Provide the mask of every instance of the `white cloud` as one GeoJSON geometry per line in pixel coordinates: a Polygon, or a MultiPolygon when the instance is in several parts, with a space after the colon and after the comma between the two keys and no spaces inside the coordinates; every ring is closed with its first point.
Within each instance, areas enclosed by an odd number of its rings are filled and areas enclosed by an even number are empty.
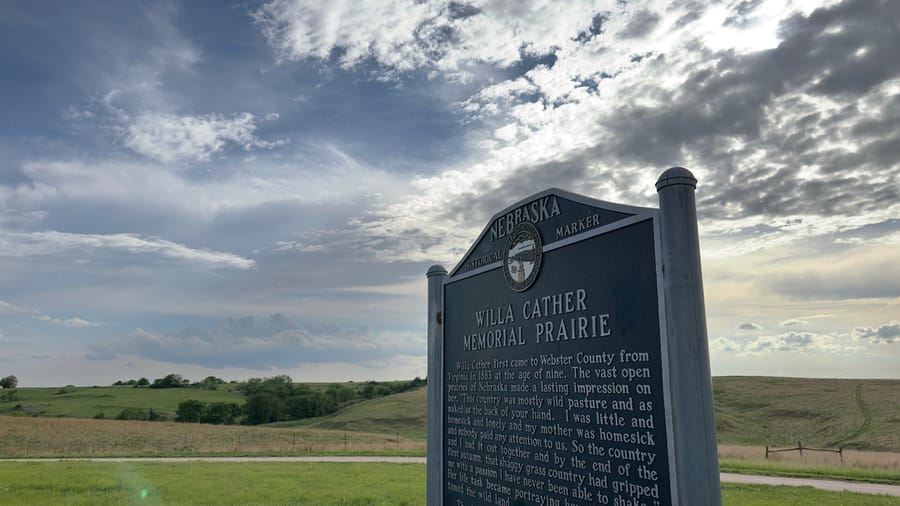
{"type": "Polygon", "coordinates": [[[40,311],[22,307],[0,300],[0,315],[16,315],[20,314],[24,315],[28,315],[37,320],[72,328],[82,328],[99,327],[103,325],[102,323],[92,322],[79,317],[67,318],[58,318],[50,316],[40,311]]]}
{"type": "Polygon", "coordinates": [[[738,353],[742,351],[743,346],[734,340],[723,337],[711,338],[709,344],[710,349],[714,351],[729,353],[738,353]]]}
{"type": "Polygon", "coordinates": [[[515,123],[511,123],[494,131],[494,135],[499,139],[508,142],[514,141],[517,136],[518,131],[518,127],[515,123]]]}
{"type": "Polygon", "coordinates": [[[752,356],[765,355],[779,353],[846,353],[860,350],[861,348],[849,344],[847,336],[806,332],[796,332],[792,331],[783,334],[757,337],[753,338],[719,337],[710,340],[710,347],[713,351],[752,356]]]}
{"type": "Polygon", "coordinates": [[[854,328],[853,333],[854,339],[859,341],[885,344],[900,343],[900,323],[893,321],[892,322],[884,324],[876,328],[862,327],[858,327],[854,328]]]}
{"type": "MultiPolygon", "coordinates": [[[[400,201],[390,201],[349,224],[354,234],[365,238],[356,247],[362,249],[383,238],[375,254],[381,260],[445,261],[458,255],[478,231],[471,214],[450,214],[447,209],[510,186],[513,177],[527,168],[556,161],[583,164],[582,188],[566,189],[600,191],[605,200],[628,200],[640,205],[653,204],[653,183],[663,167],[650,169],[617,160],[615,154],[599,148],[608,140],[614,145],[616,132],[604,126],[609,115],[624,104],[663,106],[672,100],[687,77],[701,70],[703,56],[688,24],[676,26],[676,20],[691,10],[652,1],[638,9],[612,2],[568,3],[566,10],[551,2],[530,2],[513,5],[497,2],[483,2],[461,12],[443,2],[386,1],[366,4],[330,3],[327,8],[317,2],[277,1],[268,3],[254,14],[269,43],[284,60],[337,58],[345,68],[359,67],[366,61],[376,61],[387,78],[416,69],[442,73],[452,78],[466,78],[476,62],[507,68],[527,57],[554,55],[555,63],[538,65],[523,74],[504,80],[484,79],[469,98],[459,103],[459,110],[474,119],[487,120],[482,136],[472,135],[473,145],[485,147],[485,157],[414,181],[415,194],[400,201]],[[591,148],[597,151],[589,161],[572,161],[591,148]],[[620,35],[626,32],[634,37],[624,41],[620,35]]],[[[835,229],[816,216],[803,224],[808,228],[784,228],[784,233],[773,234],[766,246],[788,243],[808,234],[825,234],[835,229]]],[[[761,25],[771,29],[784,13],[758,12],[752,22],[728,28],[739,33],[761,25]]],[[[749,248],[761,248],[756,237],[726,251],[722,255],[742,254],[749,248]]],[[[715,22],[720,28],[728,12],[720,9],[715,22]]],[[[526,194],[510,192],[506,205],[526,194]]],[[[325,244],[304,242],[302,247],[320,249],[325,244]]],[[[323,235],[334,242],[335,234],[323,235]]]]}
{"type": "MultiPolygon", "coordinates": [[[[395,19],[403,2],[379,2],[352,10],[345,2],[330,10],[304,2],[271,2],[257,12],[257,21],[280,56],[287,60],[313,59],[377,73],[377,77],[400,78],[400,73],[419,70],[455,79],[474,79],[471,95],[457,104],[465,120],[481,129],[469,131],[474,156],[437,174],[417,178],[408,197],[385,199],[384,204],[361,214],[343,230],[322,232],[280,247],[303,251],[350,250],[378,260],[453,263],[465,251],[491,213],[541,188],[566,182],[568,190],[639,205],[656,205],[653,183],[667,163],[686,164],[698,175],[701,211],[705,211],[704,197],[731,189],[747,201],[761,195],[752,212],[739,205],[736,196],[721,199],[735,206],[718,216],[701,218],[705,259],[732,259],[737,266],[751,254],[773,252],[759,269],[738,276],[756,280],[743,286],[768,297],[774,291],[799,299],[897,295],[893,264],[858,250],[840,260],[845,251],[823,259],[820,255],[831,245],[816,243],[819,253],[802,248],[813,239],[825,239],[897,217],[897,203],[855,213],[852,198],[838,198],[846,210],[822,210],[810,204],[782,208],[763,199],[766,193],[784,195],[784,202],[817,202],[817,192],[796,196],[790,183],[779,189],[777,175],[760,176],[770,164],[782,168],[813,189],[820,183],[839,189],[830,160],[807,164],[785,141],[810,131],[826,149],[854,151],[862,146],[847,138],[856,99],[807,95],[808,82],[790,83],[785,76],[754,72],[743,83],[719,74],[723,68],[733,75],[742,73],[741,56],[747,63],[794,61],[799,65],[815,61],[812,55],[773,50],[791,31],[779,25],[795,10],[808,15],[823,2],[763,3],[744,12],[737,3],[707,6],[650,2],[625,6],[611,2],[569,3],[564,10],[539,1],[510,5],[483,1],[466,17],[455,18],[444,2],[418,2],[401,21],[395,19]],[[555,59],[519,72],[477,74],[471,64],[508,68],[528,58],[552,54],[555,59]],[[831,135],[809,118],[833,118],[844,125],[831,135]],[[634,125],[633,144],[623,146],[621,127],[634,125]],[[759,122],[740,129],[732,125],[765,110],[759,122]],[[742,191],[742,182],[752,177],[758,181],[753,190],[742,191]],[[724,161],[708,153],[732,152],[724,161]],[[735,104],[751,104],[726,115],[735,104]],[[622,32],[643,36],[622,40],[622,32]],[[702,94],[695,86],[712,83],[702,94]],[[543,166],[540,175],[527,171],[543,166]]],[[[858,103],[870,119],[891,86],[858,103]]],[[[852,175],[863,182],[891,176],[879,167],[852,175]]],[[[759,323],[771,329],[790,316],[790,312],[759,323]]],[[[826,333],[825,326],[809,325],[802,329],[826,333]]],[[[768,346],[789,346],[789,341],[771,341],[768,346]]],[[[860,199],[865,190],[845,192],[860,199]]]]}
{"type": "Polygon", "coordinates": [[[540,1],[512,3],[492,2],[469,4],[435,1],[384,0],[362,4],[350,1],[329,2],[277,0],[264,5],[253,14],[270,45],[285,59],[311,58],[328,61],[337,49],[341,66],[349,69],[370,59],[383,66],[387,74],[423,69],[462,78],[469,75],[468,65],[487,63],[506,67],[518,62],[522,54],[540,55],[548,53],[588,28],[595,13],[615,7],[613,2],[570,3],[562,10],[556,2],[540,1]]]}
{"type": "Polygon", "coordinates": [[[273,147],[275,143],[269,143],[258,140],[254,134],[256,127],[253,114],[246,113],[229,118],[216,114],[200,116],[148,113],[138,116],[132,124],[126,128],[124,139],[125,145],[138,153],[163,163],[169,163],[183,161],[206,161],[213,154],[224,149],[227,143],[232,143],[247,150],[256,147],[273,147]]]}
{"type": "MultiPolygon", "coordinates": [[[[89,80],[94,90],[101,90],[85,102],[65,108],[62,117],[77,124],[98,122],[102,129],[108,129],[110,121],[117,127],[130,121],[135,111],[167,111],[181,99],[172,93],[173,76],[194,80],[198,66],[206,57],[202,49],[192,44],[191,36],[182,33],[179,19],[185,10],[173,3],[156,2],[150,4],[136,5],[130,21],[119,26],[108,26],[95,16],[90,28],[84,27],[97,43],[91,45],[91,56],[79,59],[80,75],[70,76],[73,83],[89,80]],[[122,32],[136,26],[141,26],[135,33],[122,32]]],[[[103,19],[113,23],[113,10],[105,9],[103,19]]]]}
{"type": "Polygon", "coordinates": [[[158,113],[146,113],[138,116],[124,131],[123,140],[125,145],[137,153],[164,164],[198,161],[208,161],[211,155],[223,150],[230,143],[246,150],[258,148],[271,148],[285,143],[282,141],[269,142],[260,140],[255,135],[256,126],[253,114],[246,113],[229,118],[218,114],[213,114],[202,116],[179,115],[158,113]]]}
{"type": "Polygon", "coordinates": [[[317,244],[311,244],[298,241],[278,241],[273,249],[279,252],[284,252],[288,251],[309,253],[326,251],[325,245],[317,244]]]}
{"type": "Polygon", "coordinates": [[[99,327],[103,325],[102,323],[91,322],[80,318],[67,318],[63,319],[51,317],[47,315],[39,315],[36,319],[43,321],[67,327],[76,328],[84,328],[99,327]]]}
{"type": "MultiPolygon", "coordinates": [[[[17,185],[7,198],[8,205],[26,209],[31,208],[45,209],[49,206],[75,202],[106,203],[118,203],[132,207],[139,203],[155,203],[167,209],[188,205],[196,206],[198,201],[203,201],[202,193],[191,192],[186,182],[177,175],[163,170],[148,163],[143,164],[111,160],[81,160],[75,161],[39,160],[23,163],[22,171],[30,181],[17,185]],[[186,198],[190,192],[193,199],[186,198]]],[[[44,219],[50,213],[42,210],[44,219]]]]}
{"type": "Polygon", "coordinates": [[[0,232],[0,245],[16,244],[15,248],[1,248],[0,256],[24,258],[40,255],[52,255],[62,253],[88,250],[103,251],[103,250],[135,255],[153,255],[174,260],[203,264],[212,267],[223,267],[241,269],[249,269],[255,266],[255,261],[233,254],[193,248],[167,240],[125,233],[113,234],[77,234],[54,231],[28,232],[0,232]]]}
{"type": "Polygon", "coordinates": [[[162,334],[137,328],[126,338],[95,348],[94,359],[106,359],[122,355],[137,355],[146,359],[182,364],[192,364],[210,367],[244,367],[252,369],[266,369],[295,367],[303,364],[329,362],[340,360],[363,365],[386,360],[397,354],[419,354],[425,349],[424,335],[417,332],[373,332],[368,327],[348,328],[332,324],[303,324],[279,313],[264,317],[228,318],[211,327],[191,327],[173,334],[162,334]]]}
{"type": "MultiPolygon", "coordinates": [[[[707,219],[700,222],[701,234],[710,239],[704,251],[704,258],[721,258],[736,257],[763,250],[767,250],[795,243],[806,239],[820,237],[833,237],[837,234],[851,233],[869,224],[891,221],[896,215],[896,207],[890,207],[870,212],[863,215],[834,215],[828,216],[803,214],[777,218],[761,215],[737,219],[707,219]],[[759,231],[759,227],[765,227],[765,231],[759,231]]],[[[857,237],[833,240],[840,244],[895,244],[900,241],[900,233],[897,232],[864,240],[857,237]]]]}
{"type": "Polygon", "coordinates": [[[804,317],[791,318],[784,320],[779,323],[779,326],[786,327],[799,326],[806,325],[810,323],[810,321],[826,319],[831,319],[836,316],[833,314],[811,314],[813,315],[802,316],[804,317]]]}
{"type": "Polygon", "coordinates": [[[810,333],[801,333],[792,332],[773,337],[763,337],[755,341],[750,350],[759,352],[770,351],[806,351],[812,347],[814,340],[814,335],[810,333]]]}
{"type": "Polygon", "coordinates": [[[840,238],[836,240],[837,243],[846,244],[861,244],[870,243],[895,245],[900,244],[900,231],[895,231],[882,236],[878,236],[870,238],[866,238],[855,236],[844,238],[840,238]]]}
{"type": "Polygon", "coordinates": [[[32,311],[20,307],[2,300],[0,300],[0,314],[12,315],[17,314],[28,313],[32,311]]]}
{"type": "MultiPolygon", "coordinates": [[[[191,94],[222,53],[201,54],[174,31],[145,43],[148,60],[122,58],[108,80],[90,90],[113,90],[63,114],[79,126],[99,125],[148,161],[29,162],[0,192],[4,210],[1,255],[15,255],[18,247],[54,258],[17,257],[21,279],[43,266],[75,271],[74,290],[45,290],[73,300],[102,300],[105,311],[131,297],[132,307],[187,314],[282,310],[332,314],[350,304],[382,325],[399,325],[402,303],[383,303],[387,290],[378,283],[408,273],[406,262],[457,261],[493,212],[550,185],[612,201],[655,206],[654,179],[669,163],[689,166],[698,177],[704,256],[711,327],[721,336],[713,345],[739,356],[769,355],[757,362],[790,364],[792,354],[875,346],[884,325],[898,304],[896,252],[873,244],[897,245],[896,141],[885,134],[895,130],[898,86],[892,57],[871,58],[896,44],[880,43],[862,51],[833,30],[841,22],[865,44],[881,31],[896,33],[885,14],[853,0],[844,0],[841,11],[789,17],[795,8],[807,13],[834,1],[750,2],[576,2],[479,0],[472,2],[393,0],[319,2],[278,0],[257,8],[254,18],[283,63],[278,69],[259,69],[259,59],[246,65],[223,89],[260,90],[260,96],[232,111],[216,109],[222,98],[191,94]],[[326,128],[318,132],[363,154],[373,141],[358,133],[369,125],[341,107],[356,101],[321,104],[331,78],[354,82],[341,90],[375,100],[383,87],[363,81],[386,78],[456,108],[462,123],[452,157],[424,161],[423,176],[371,165],[326,146],[272,150],[267,131],[307,125],[290,97],[312,110],[341,110],[327,122],[355,121],[352,140],[326,128]],[[159,275],[157,287],[116,275],[153,272],[130,267],[162,258],[173,264],[234,267],[198,280],[180,270],[177,284],[159,275]],[[216,171],[173,171],[164,166],[216,160],[216,171]],[[99,271],[110,277],[92,291],[80,291],[82,280],[99,271]],[[352,264],[372,286],[344,288],[352,264]],[[301,84],[286,97],[282,86],[252,82],[267,72],[268,82],[301,84]],[[813,88],[830,79],[845,87],[824,95],[813,88]],[[894,80],[870,92],[858,91],[878,76],[894,80]],[[247,276],[253,260],[227,251],[252,251],[260,266],[247,276]],[[802,315],[828,311],[835,317],[816,321],[802,315]],[[286,277],[286,268],[304,276],[286,277]]],[[[167,336],[158,328],[133,340],[177,350],[183,342],[201,360],[211,337],[167,336]]],[[[321,351],[319,340],[297,341],[284,334],[273,352],[286,354],[297,344],[321,351]]],[[[232,340],[238,351],[256,352],[247,333],[232,340]]],[[[410,145],[401,143],[392,154],[402,163],[410,145]]],[[[47,322],[78,324],[80,319],[48,317],[47,322]]],[[[181,19],[161,27],[190,26],[181,19]]],[[[54,315],[79,313],[53,309],[54,315]]]]}
{"type": "Polygon", "coordinates": [[[372,166],[349,155],[330,145],[304,145],[300,151],[275,159],[261,157],[248,169],[230,164],[223,166],[224,177],[197,180],[149,162],[135,162],[112,159],[76,161],[64,160],[43,160],[26,162],[22,171],[31,180],[10,190],[0,185],[0,210],[6,204],[5,217],[20,216],[19,222],[27,221],[38,222],[47,216],[47,207],[82,203],[93,206],[98,204],[111,205],[121,209],[147,211],[157,214],[176,215],[183,220],[211,220],[218,212],[281,202],[315,203],[356,202],[362,199],[375,199],[405,191],[409,187],[406,178],[372,166]]]}

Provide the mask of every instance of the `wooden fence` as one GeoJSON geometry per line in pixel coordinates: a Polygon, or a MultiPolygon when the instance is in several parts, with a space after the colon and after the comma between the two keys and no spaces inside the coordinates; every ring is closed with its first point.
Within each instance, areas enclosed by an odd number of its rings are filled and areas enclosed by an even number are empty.
{"type": "Polygon", "coordinates": [[[768,459],[770,454],[785,452],[791,452],[795,451],[799,452],[801,463],[803,460],[803,450],[809,451],[835,453],[839,454],[841,463],[843,464],[843,448],[833,449],[824,449],[807,447],[803,447],[799,441],[796,447],[785,448],[781,449],[771,448],[766,446],[765,458],[768,459]]]}

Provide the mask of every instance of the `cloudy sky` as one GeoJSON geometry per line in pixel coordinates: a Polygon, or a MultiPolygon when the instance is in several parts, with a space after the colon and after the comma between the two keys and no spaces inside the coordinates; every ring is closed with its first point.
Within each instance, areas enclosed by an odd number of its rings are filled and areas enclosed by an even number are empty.
{"type": "Polygon", "coordinates": [[[900,17],[900,2],[885,0],[584,1],[278,1],[268,2],[1,2],[0,12],[0,375],[16,374],[22,386],[99,383],[175,372],[195,380],[211,374],[231,380],[287,373],[297,380],[321,381],[410,378],[425,375],[425,272],[431,264],[455,265],[493,213],[550,185],[615,203],[656,206],[655,180],[670,165],[688,166],[700,181],[697,189],[713,373],[837,377],[900,377],[900,17]]]}

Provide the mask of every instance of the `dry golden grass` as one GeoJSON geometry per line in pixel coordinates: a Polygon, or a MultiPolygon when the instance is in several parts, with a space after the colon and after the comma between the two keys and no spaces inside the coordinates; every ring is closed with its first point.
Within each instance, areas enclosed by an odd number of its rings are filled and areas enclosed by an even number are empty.
{"type": "Polygon", "coordinates": [[[900,452],[900,380],[868,380],[756,377],[715,377],[713,383],[718,443],[733,445],[766,445],[784,447],[795,445],[798,440],[805,446],[825,448],[849,448],[867,451],[900,452]]]}
{"type": "Polygon", "coordinates": [[[413,452],[424,453],[425,442],[396,435],[303,428],[274,428],[157,422],[17,417],[0,416],[0,457],[26,457],[219,454],[265,454],[269,455],[326,452],[413,452]]]}
{"type": "Polygon", "coordinates": [[[900,453],[882,452],[869,452],[843,449],[843,461],[840,455],[836,453],[809,451],[804,448],[802,459],[798,451],[794,451],[770,454],[768,459],[765,458],[765,447],[757,446],[718,445],[718,454],[721,459],[729,459],[760,463],[786,463],[814,467],[828,466],[837,467],[848,467],[862,469],[900,470],[900,453]]]}

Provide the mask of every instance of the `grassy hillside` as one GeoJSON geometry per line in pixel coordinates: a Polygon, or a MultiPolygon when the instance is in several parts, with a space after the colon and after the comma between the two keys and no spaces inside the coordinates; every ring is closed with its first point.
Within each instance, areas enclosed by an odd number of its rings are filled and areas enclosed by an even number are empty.
{"type": "MultiPolygon", "coordinates": [[[[713,379],[718,436],[719,444],[784,447],[802,442],[805,447],[844,448],[861,450],[900,452],[900,380],[849,380],[758,377],[719,377],[713,379]]],[[[137,407],[172,414],[182,400],[192,399],[243,403],[243,395],[230,390],[231,385],[223,385],[220,390],[212,391],[192,388],[164,389],[136,389],[128,387],[29,388],[17,389],[17,401],[0,403],[0,414],[7,414],[78,417],[89,418],[102,411],[110,419],[126,407],[137,407]],[[9,411],[19,403],[28,411],[9,411]]],[[[424,442],[426,419],[426,388],[351,404],[334,414],[319,418],[271,425],[261,429],[263,434],[275,427],[291,427],[335,432],[331,447],[339,446],[348,433],[375,433],[394,441],[424,442]]],[[[4,417],[0,417],[0,439],[3,435],[4,417]]],[[[226,429],[208,426],[211,431],[226,429]]]]}
{"type": "MultiPolygon", "coordinates": [[[[244,396],[227,386],[213,391],[192,388],[154,389],[123,387],[22,388],[16,391],[17,400],[0,404],[0,415],[12,414],[17,416],[0,416],[0,457],[27,456],[243,454],[303,454],[325,452],[423,454],[425,441],[425,388],[352,404],[330,416],[296,422],[251,427],[177,423],[79,419],[73,417],[90,418],[102,410],[110,419],[126,407],[149,409],[173,415],[180,401],[190,399],[244,403],[244,396]],[[24,409],[12,410],[18,404],[24,409]]],[[[309,385],[323,390],[328,385],[309,385]]]]}
{"type": "MultiPolygon", "coordinates": [[[[800,442],[805,446],[832,448],[840,447],[871,451],[900,451],[900,380],[851,380],[760,377],[719,377],[713,379],[718,438],[721,444],[767,446],[790,446],[800,442]]],[[[358,403],[327,417],[304,421],[301,425],[325,429],[350,430],[400,435],[411,438],[425,438],[426,392],[425,388],[414,391],[358,403]]]]}
{"type": "Polygon", "coordinates": [[[719,377],[713,379],[718,440],[723,444],[790,446],[800,442],[805,446],[832,448],[840,447],[876,451],[900,451],[900,380],[853,380],[756,377],[719,377]]]}
{"type": "Polygon", "coordinates": [[[396,435],[415,440],[426,440],[426,387],[410,391],[357,403],[328,416],[296,422],[288,422],[269,425],[278,427],[303,426],[322,429],[356,431],[396,435]]]}
{"type": "Polygon", "coordinates": [[[0,403],[0,414],[12,415],[90,418],[102,412],[106,418],[113,418],[125,408],[132,407],[148,410],[151,408],[155,411],[173,417],[180,402],[190,399],[200,400],[204,402],[231,402],[243,404],[245,399],[243,395],[233,390],[236,385],[220,385],[217,390],[205,390],[201,388],[166,388],[162,389],[134,388],[129,386],[101,387],[25,388],[15,389],[15,400],[0,403]]]}
{"type": "Polygon", "coordinates": [[[40,417],[36,418],[0,416],[0,458],[20,457],[103,456],[143,456],[158,455],[175,456],[198,455],[291,455],[317,453],[386,454],[390,453],[424,455],[425,441],[398,437],[394,434],[377,434],[348,431],[325,430],[305,427],[278,429],[255,426],[231,426],[166,422],[129,421],[40,417]]]}

